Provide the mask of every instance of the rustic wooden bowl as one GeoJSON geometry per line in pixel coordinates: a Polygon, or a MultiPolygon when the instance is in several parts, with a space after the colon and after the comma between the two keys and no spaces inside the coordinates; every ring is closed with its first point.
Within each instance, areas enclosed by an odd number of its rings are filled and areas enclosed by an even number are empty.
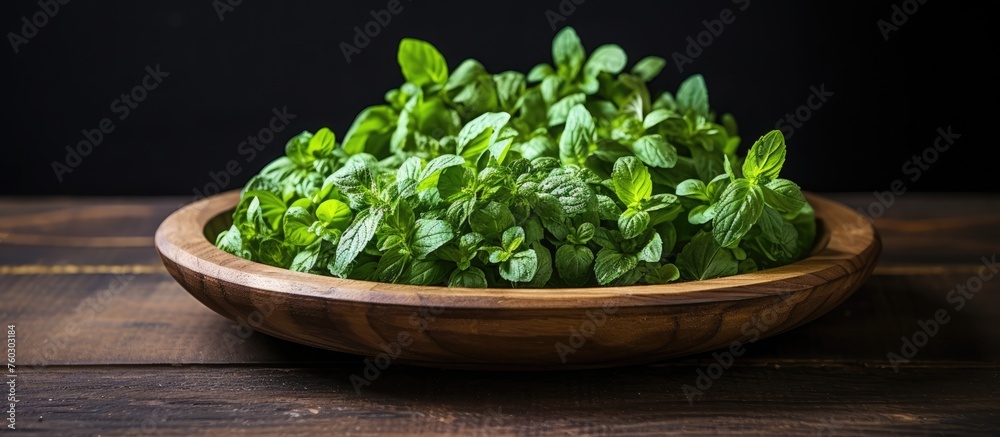
{"type": "Polygon", "coordinates": [[[241,259],[214,247],[215,236],[228,227],[240,193],[234,190],[192,203],[169,216],[156,231],[155,244],[168,271],[192,295],[214,311],[230,319],[245,321],[257,330],[279,338],[316,347],[375,357],[372,361],[380,367],[393,363],[449,368],[540,370],[615,366],[642,363],[722,348],[738,347],[743,342],[774,335],[816,319],[845,300],[870,276],[881,248],[881,240],[871,224],[849,208],[818,196],[808,195],[818,220],[818,237],[812,256],[792,264],[754,273],[696,282],[651,286],[561,289],[455,289],[391,284],[342,279],[295,272],[241,259]]]}

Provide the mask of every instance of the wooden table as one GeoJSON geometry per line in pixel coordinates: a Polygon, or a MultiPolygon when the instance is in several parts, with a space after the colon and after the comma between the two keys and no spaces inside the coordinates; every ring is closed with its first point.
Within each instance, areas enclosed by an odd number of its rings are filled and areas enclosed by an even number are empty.
{"type": "MultiPolygon", "coordinates": [[[[994,195],[904,195],[876,221],[886,247],[874,277],[845,304],[813,323],[752,345],[730,365],[706,354],[648,366],[554,373],[497,373],[439,370],[391,366],[358,393],[349,378],[365,371],[363,358],[304,347],[262,335],[211,312],[186,293],[164,270],[151,243],[155,227],[183,201],[179,198],[87,199],[0,199],[0,324],[16,326],[16,429],[31,433],[131,435],[158,434],[409,434],[418,432],[449,435],[556,434],[778,433],[782,434],[933,433],[1000,433],[1000,278],[982,264],[1000,253],[1000,198],[994,195]],[[957,285],[971,287],[962,298],[957,285]],[[934,316],[948,320],[933,327],[934,316]]],[[[870,194],[831,195],[852,206],[866,206],[877,200],[870,194]]]]}

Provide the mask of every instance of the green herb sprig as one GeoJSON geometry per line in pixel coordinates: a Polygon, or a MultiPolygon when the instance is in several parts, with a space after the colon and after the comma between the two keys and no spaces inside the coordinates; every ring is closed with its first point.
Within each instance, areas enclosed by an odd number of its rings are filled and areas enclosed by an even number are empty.
{"type": "Polygon", "coordinates": [[[651,95],[646,85],[664,69],[665,59],[652,56],[641,59],[626,73],[627,55],[618,45],[601,45],[588,56],[572,27],[558,32],[552,44],[553,64],[536,65],[527,75],[513,71],[491,74],[478,62],[469,58],[450,71],[442,54],[428,42],[404,38],[397,56],[405,84],[384,94],[386,103],[363,109],[339,144],[330,129],[301,133],[287,142],[286,153],[250,180],[233,215],[233,225],[216,239],[218,248],[247,259],[296,271],[381,282],[458,287],[568,287],[661,284],[681,280],[700,280],[748,272],[793,262],[808,252],[816,233],[813,211],[795,183],[778,177],[787,153],[783,135],[775,130],[755,141],[744,160],[736,154],[741,141],[733,117],[711,112],[705,80],[698,74],[683,81],[675,94],[651,95]]]}

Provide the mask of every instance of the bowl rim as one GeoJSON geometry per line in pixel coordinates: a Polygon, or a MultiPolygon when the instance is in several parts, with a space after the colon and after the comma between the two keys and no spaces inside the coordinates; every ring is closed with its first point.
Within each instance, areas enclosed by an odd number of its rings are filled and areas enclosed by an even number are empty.
{"type": "Polygon", "coordinates": [[[187,270],[221,282],[234,284],[287,297],[314,298],[354,303],[437,308],[502,309],[635,307],[655,305],[681,305],[778,297],[809,289],[865,269],[873,269],[881,248],[881,239],[870,220],[844,205],[811,193],[804,193],[816,213],[817,221],[822,221],[828,238],[827,244],[804,259],[779,267],[714,279],[657,285],[637,285],[617,287],[549,288],[449,288],[445,286],[420,286],[345,279],[292,271],[243,259],[217,248],[204,234],[205,226],[217,216],[235,207],[239,200],[240,190],[233,190],[201,199],[182,207],[163,220],[155,234],[155,246],[168,270],[179,279],[180,270],[187,270]],[[876,252],[869,266],[863,262],[872,250],[876,252]]]}

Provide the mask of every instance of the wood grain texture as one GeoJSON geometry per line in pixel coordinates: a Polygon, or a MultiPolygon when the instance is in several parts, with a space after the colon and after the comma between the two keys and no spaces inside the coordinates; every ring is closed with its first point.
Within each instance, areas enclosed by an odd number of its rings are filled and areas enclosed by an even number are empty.
{"type": "Polygon", "coordinates": [[[371,356],[388,354],[395,359],[415,365],[489,369],[557,369],[637,364],[697,353],[783,332],[819,317],[848,298],[872,272],[882,245],[872,225],[847,207],[816,196],[809,196],[819,222],[818,246],[808,258],[779,268],[712,280],[652,286],[545,289],[461,289],[414,286],[339,279],[289,271],[241,259],[213,247],[214,235],[228,227],[228,219],[240,193],[228,192],[200,201],[174,212],[157,230],[155,242],[168,271],[199,301],[229,319],[250,321],[258,330],[283,339],[332,350],[371,356]]]}
{"type": "Polygon", "coordinates": [[[127,264],[155,265],[160,263],[153,246],[153,234],[160,221],[183,204],[179,198],[162,199],[140,198],[104,199],[100,198],[62,199],[55,198],[42,200],[12,199],[0,199],[0,265],[104,265],[127,264]]]}
{"type": "Polygon", "coordinates": [[[968,262],[969,258],[996,253],[999,248],[997,226],[1000,222],[1000,195],[991,194],[940,193],[936,194],[918,193],[908,194],[895,198],[893,205],[883,209],[881,215],[877,204],[881,205],[873,194],[837,195],[836,199],[840,200],[854,208],[866,211],[866,215],[873,218],[886,247],[892,247],[891,256],[882,256],[882,265],[944,264],[968,262]]]}
{"type": "Polygon", "coordinates": [[[1000,394],[1000,376],[995,369],[918,367],[895,373],[890,369],[856,367],[736,366],[727,370],[690,403],[683,386],[696,386],[700,367],[668,365],[556,373],[493,373],[412,369],[385,373],[358,393],[350,382],[350,374],[360,374],[361,369],[201,367],[107,368],[61,368],[23,374],[30,389],[22,403],[23,432],[127,435],[412,435],[419,434],[472,436],[481,435],[857,435],[861,433],[916,435],[935,434],[954,435],[995,433],[1000,422],[996,399],[1000,394]]]}

